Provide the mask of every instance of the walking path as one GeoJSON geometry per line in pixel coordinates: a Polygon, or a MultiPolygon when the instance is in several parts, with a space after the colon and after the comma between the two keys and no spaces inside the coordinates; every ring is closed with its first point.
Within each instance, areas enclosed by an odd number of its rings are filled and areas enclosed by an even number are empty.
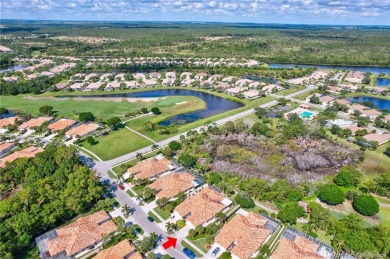
{"type": "Polygon", "coordinates": [[[124,127],[129,130],[142,137],[147,139],[153,143],[157,144],[157,142],[150,138],[145,135],[144,135],[139,132],[132,129],[127,126],[124,127]]]}

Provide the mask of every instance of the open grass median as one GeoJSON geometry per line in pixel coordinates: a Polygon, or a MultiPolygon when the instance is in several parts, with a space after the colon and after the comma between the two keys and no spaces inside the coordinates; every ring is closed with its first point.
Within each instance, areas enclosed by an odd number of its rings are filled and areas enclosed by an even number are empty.
{"type": "Polygon", "coordinates": [[[103,160],[109,160],[139,149],[148,146],[152,144],[152,142],[133,132],[125,128],[122,128],[115,131],[111,131],[107,136],[101,136],[96,138],[97,144],[91,145],[84,140],[80,145],[95,154],[103,160]]]}

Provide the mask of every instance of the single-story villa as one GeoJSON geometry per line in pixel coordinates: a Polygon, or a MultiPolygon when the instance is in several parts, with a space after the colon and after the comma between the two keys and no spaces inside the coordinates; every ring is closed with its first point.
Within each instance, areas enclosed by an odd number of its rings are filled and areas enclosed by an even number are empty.
{"type": "Polygon", "coordinates": [[[214,242],[230,252],[236,258],[248,259],[255,255],[257,251],[269,238],[278,225],[277,223],[269,224],[270,220],[254,212],[247,212],[241,209],[240,209],[236,215],[228,222],[224,225],[215,237],[214,242]]]}
{"type": "Polygon", "coordinates": [[[175,172],[168,174],[158,178],[158,179],[147,187],[157,190],[157,194],[156,195],[158,199],[165,198],[171,199],[181,192],[185,192],[199,185],[195,180],[197,179],[191,174],[187,172],[181,172],[183,173],[175,172]]]}
{"type": "Polygon", "coordinates": [[[194,228],[199,225],[203,225],[204,226],[211,222],[214,218],[216,213],[220,212],[232,204],[232,201],[227,198],[222,194],[218,192],[210,187],[206,187],[197,193],[192,196],[188,197],[174,209],[174,213],[176,217],[184,219],[194,228]]]}
{"type": "Polygon", "coordinates": [[[156,156],[139,162],[135,165],[129,168],[128,169],[124,176],[125,179],[129,178],[132,174],[135,178],[140,179],[148,179],[156,177],[162,174],[175,169],[177,165],[171,161],[165,158],[163,155],[160,154],[156,156]]]}
{"type": "Polygon", "coordinates": [[[77,258],[88,257],[94,252],[102,247],[105,241],[109,237],[117,231],[117,227],[107,212],[103,210],[84,217],[82,217],[71,223],[58,229],[52,230],[36,238],[36,242],[40,252],[40,256],[42,259],[55,258],[77,258]]]}

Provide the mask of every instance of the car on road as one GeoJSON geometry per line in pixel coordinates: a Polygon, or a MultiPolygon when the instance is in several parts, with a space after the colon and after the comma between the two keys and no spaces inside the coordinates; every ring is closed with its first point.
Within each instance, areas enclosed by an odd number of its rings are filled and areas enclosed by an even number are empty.
{"type": "Polygon", "coordinates": [[[155,221],[153,217],[149,216],[147,218],[150,222],[154,222],[155,221]]]}
{"type": "Polygon", "coordinates": [[[125,190],[125,187],[121,184],[118,185],[121,190],[125,190]]]}
{"type": "Polygon", "coordinates": [[[187,248],[184,248],[183,251],[184,254],[187,255],[188,258],[192,259],[196,258],[196,256],[194,252],[187,248]]]}
{"type": "Polygon", "coordinates": [[[214,257],[217,255],[220,250],[220,247],[218,247],[213,250],[211,255],[214,257]]]}

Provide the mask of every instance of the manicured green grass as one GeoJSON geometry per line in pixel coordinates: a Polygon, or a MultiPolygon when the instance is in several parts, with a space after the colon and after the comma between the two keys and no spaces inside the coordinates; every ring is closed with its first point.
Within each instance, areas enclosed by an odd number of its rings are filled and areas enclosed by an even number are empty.
{"type": "Polygon", "coordinates": [[[133,225],[136,230],[141,234],[139,235],[143,235],[144,234],[144,230],[137,224],[135,224],[133,225]]]}
{"type": "Polygon", "coordinates": [[[382,206],[380,206],[380,210],[378,214],[377,215],[380,219],[380,223],[385,226],[390,226],[390,208],[382,206]]]}
{"type": "Polygon", "coordinates": [[[157,123],[165,118],[156,116],[156,118],[150,120],[143,117],[133,120],[125,124],[129,127],[132,128],[156,141],[160,141],[195,128],[209,124],[215,121],[238,113],[271,101],[275,99],[271,97],[263,97],[251,101],[243,100],[246,104],[246,106],[223,113],[212,116],[208,118],[203,119],[190,123],[184,125],[178,126],[178,132],[173,134],[167,135],[160,135],[157,131],[149,132],[144,129],[145,122],[149,121],[155,123],[157,123]]]}
{"type": "Polygon", "coordinates": [[[302,94],[295,97],[293,97],[300,100],[304,100],[309,96],[313,95],[317,90],[312,90],[314,91],[310,91],[302,94]]]}
{"type": "Polygon", "coordinates": [[[135,197],[135,196],[132,191],[128,190],[125,192],[131,197],[135,197]]]}
{"type": "Polygon", "coordinates": [[[187,248],[191,250],[196,256],[196,257],[201,258],[202,256],[201,254],[194,249],[184,240],[181,242],[181,245],[185,248],[187,248]]]}
{"type": "MultiPolygon", "coordinates": [[[[171,97],[169,96],[159,100],[146,102],[142,101],[133,102],[129,102],[126,100],[118,101],[86,100],[75,100],[71,97],[67,98],[56,98],[52,96],[44,95],[20,95],[16,96],[1,96],[1,107],[13,110],[22,111],[35,115],[39,115],[39,108],[45,105],[49,105],[53,106],[57,116],[78,119],[78,113],[83,112],[91,112],[97,117],[106,120],[114,116],[118,116],[123,120],[127,119],[125,116],[126,113],[138,111],[142,108],[146,107],[149,111],[153,107],[159,107],[163,114],[168,113],[172,116],[182,112],[175,103],[180,102],[186,102],[191,105],[187,105],[185,112],[201,109],[205,107],[205,103],[199,98],[191,96],[171,97]],[[33,100],[28,96],[32,96],[33,100]]],[[[69,93],[57,93],[57,95],[66,95],[69,93]]],[[[97,94],[110,94],[105,92],[97,94]]],[[[85,94],[78,93],[78,95],[83,95],[85,94]]]]}
{"type": "Polygon", "coordinates": [[[152,217],[156,223],[161,223],[162,222],[151,210],[148,214],[148,216],[152,217]]]}
{"type": "Polygon", "coordinates": [[[305,89],[305,86],[294,86],[288,89],[286,89],[276,93],[278,95],[286,96],[296,92],[300,90],[305,89]]]}
{"type": "Polygon", "coordinates": [[[206,253],[207,253],[209,249],[206,248],[207,242],[206,244],[206,239],[204,238],[198,238],[200,239],[192,240],[190,241],[201,250],[206,253]]]}
{"type": "Polygon", "coordinates": [[[161,209],[158,207],[157,207],[154,209],[155,213],[156,213],[162,218],[165,220],[167,220],[169,218],[170,214],[171,214],[169,210],[165,210],[161,209]]]}
{"type": "Polygon", "coordinates": [[[81,144],[82,146],[98,156],[103,160],[109,160],[139,149],[147,146],[153,143],[137,134],[136,134],[125,128],[122,128],[115,131],[110,132],[107,136],[101,136],[96,138],[96,142],[97,140],[99,144],[91,145],[85,141],[81,144]]]}

